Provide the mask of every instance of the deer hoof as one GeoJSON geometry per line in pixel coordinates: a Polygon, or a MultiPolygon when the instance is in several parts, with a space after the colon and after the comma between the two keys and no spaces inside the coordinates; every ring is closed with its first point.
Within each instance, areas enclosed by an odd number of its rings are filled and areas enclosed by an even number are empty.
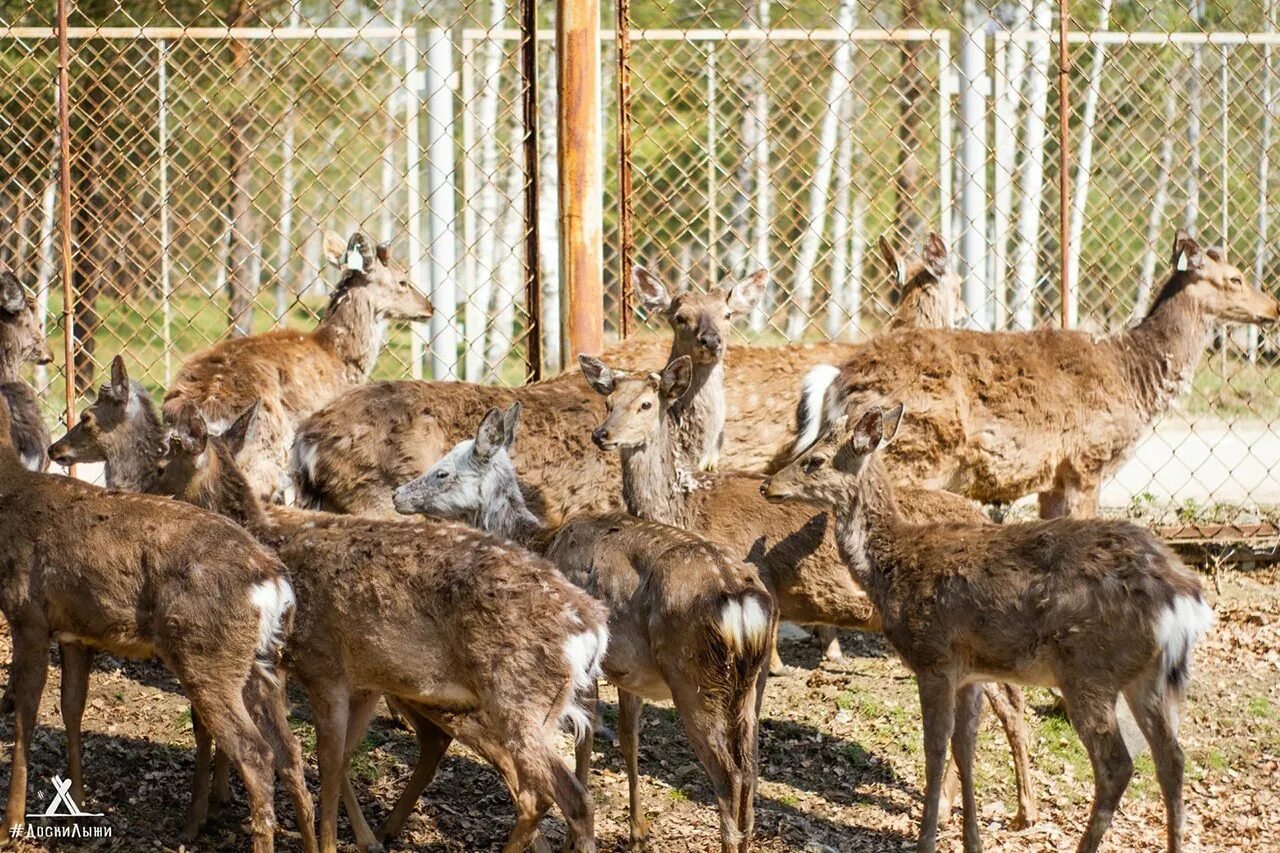
{"type": "Polygon", "coordinates": [[[359,846],[361,853],[385,853],[385,847],[380,843],[375,841],[367,845],[359,846]]]}
{"type": "Polygon", "coordinates": [[[628,850],[632,853],[648,853],[649,849],[649,842],[647,828],[640,836],[633,833],[628,845],[628,850]]]}
{"type": "Polygon", "coordinates": [[[797,677],[804,674],[806,671],[799,667],[779,663],[779,664],[770,667],[770,677],[779,678],[784,678],[797,677]]]}
{"type": "Polygon", "coordinates": [[[1015,816],[1009,823],[1009,828],[1014,831],[1018,831],[1027,829],[1034,825],[1038,819],[1034,811],[1025,811],[1020,808],[1015,816]]]}

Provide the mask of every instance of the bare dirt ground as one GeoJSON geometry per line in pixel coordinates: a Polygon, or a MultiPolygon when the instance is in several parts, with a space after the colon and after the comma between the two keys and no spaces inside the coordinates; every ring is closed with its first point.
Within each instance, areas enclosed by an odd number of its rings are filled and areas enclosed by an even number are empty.
{"type": "MultiPolygon", "coordinates": [[[[912,848],[920,812],[923,765],[914,681],[878,637],[845,634],[846,661],[819,666],[817,649],[804,642],[786,643],[783,657],[810,670],[801,676],[773,680],[768,687],[762,732],[757,848],[764,851],[880,851],[912,848]]],[[[1226,576],[1214,598],[1220,624],[1197,652],[1197,669],[1184,719],[1183,742],[1187,752],[1187,837],[1191,850],[1280,850],[1280,589],[1275,578],[1226,576]]],[[[87,811],[106,814],[88,823],[112,827],[111,841],[18,844],[19,849],[177,850],[193,761],[189,712],[173,681],[157,666],[103,661],[94,675],[86,718],[87,811]]],[[[1041,810],[1038,824],[1017,833],[1008,827],[1015,803],[1008,753],[997,727],[988,719],[980,736],[978,791],[986,849],[1000,852],[1072,849],[1086,819],[1092,779],[1087,759],[1064,717],[1054,711],[1048,693],[1032,693],[1033,763],[1041,810]]],[[[652,849],[660,851],[718,850],[717,821],[707,779],[688,748],[670,707],[649,707],[640,761],[646,810],[652,821],[652,849]]],[[[495,773],[463,749],[453,749],[394,849],[440,851],[497,850],[512,822],[511,805],[495,773]]],[[[378,720],[352,765],[367,814],[375,826],[390,807],[417,754],[412,737],[384,718],[378,720]]],[[[1163,849],[1163,809],[1149,756],[1144,755],[1104,846],[1111,851],[1163,849]]],[[[617,748],[599,738],[591,782],[602,850],[624,850],[627,836],[626,782],[617,748]]],[[[35,742],[29,812],[43,811],[54,793],[49,778],[64,771],[65,738],[57,710],[58,668],[52,667],[35,742]]],[[[234,801],[191,850],[248,850],[243,794],[237,787],[234,801]]],[[[288,801],[277,795],[278,850],[299,850],[288,801]]],[[[293,712],[307,752],[314,746],[301,696],[293,712]]],[[[3,722],[3,783],[7,789],[13,725],[3,722]]],[[[959,849],[958,819],[943,831],[941,849],[959,849]]],[[[543,823],[547,835],[558,844],[565,828],[553,814],[543,823]]],[[[613,692],[604,690],[606,722],[616,724],[613,692]]],[[[8,660],[8,633],[0,637],[0,660],[8,660]]],[[[315,791],[314,760],[307,771],[315,791]]]]}

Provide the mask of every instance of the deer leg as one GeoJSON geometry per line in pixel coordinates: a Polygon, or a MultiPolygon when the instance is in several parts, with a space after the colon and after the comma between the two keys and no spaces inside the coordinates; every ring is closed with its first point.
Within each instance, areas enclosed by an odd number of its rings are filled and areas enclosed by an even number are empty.
{"type": "Polygon", "coordinates": [[[1132,775],[1133,765],[1119,728],[1115,712],[1116,695],[1099,695],[1099,691],[1073,685],[1060,680],[1060,685],[1069,710],[1069,715],[1073,726],[1088,752],[1095,777],[1095,795],[1088,824],[1077,849],[1078,853],[1092,853],[1097,850],[1132,775]]]}
{"type": "Polygon", "coordinates": [[[72,797],[77,804],[84,804],[82,736],[81,726],[87,694],[93,651],[79,642],[60,643],[60,653],[62,665],[62,677],[60,689],[60,706],[67,738],[67,758],[72,797]]]}
{"type": "Polygon", "coordinates": [[[774,677],[789,677],[800,674],[801,670],[797,667],[789,666],[783,662],[778,651],[778,626],[775,626],[772,634],[771,653],[769,669],[769,674],[774,677]]]}
{"type": "Polygon", "coordinates": [[[1167,814],[1167,850],[1171,853],[1181,852],[1184,817],[1183,783],[1185,758],[1177,739],[1177,716],[1176,699],[1165,689],[1163,676],[1156,669],[1146,678],[1126,688],[1126,700],[1150,748],[1167,814]]]}
{"type": "Polygon", "coordinates": [[[283,674],[272,678],[255,671],[250,676],[249,694],[253,702],[253,714],[273,753],[276,766],[293,807],[304,853],[317,853],[318,847],[315,832],[314,804],[307,788],[304,771],[304,763],[300,745],[288,726],[288,703],[283,674]]]}
{"type": "Polygon", "coordinates": [[[933,673],[917,673],[918,687],[922,710],[926,776],[923,817],[917,847],[918,853],[935,853],[939,807],[947,757],[947,746],[954,730],[956,694],[948,677],[933,673]]]}
{"type": "Polygon", "coordinates": [[[642,723],[643,699],[638,695],[618,688],[619,703],[618,736],[627,776],[629,799],[629,847],[633,850],[645,850],[648,846],[648,826],[639,786],[638,755],[639,736],[642,723]]]}
{"type": "Polygon", "coordinates": [[[598,684],[592,684],[589,690],[589,695],[582,695],[581,700],[584,710],[589,712],[591,723],[575,746],[575,775],[579,782],[584,788],[588,787],[591,763],[594,746],[595,730],[599,720],[598,689],[598,684]]]}
{"type": "Polygon", "coordinates": [[[343,759],[348,723],[349,690],[344,683],[329,682],[320,689],[309,691],[317,741],[316,753],[320,772],[320,793],[318,842],[322,853],[337,853],[337,828],[339,799],[345,774],[343,759]]]}
{"type": "Polygon", "coordinates": [[[5,814],[4,836],[7,840],[10,829],[25,820],[25,810],[31,742],[48,667],[48,632],[41,619],[27,622],[10,618],[13,647],[10,680],[14,702],[14,744],[11,762],[10,785],[5,814]]]}
{"type": "Polygon", "coordinates": [[[722,853],[736,853],[742,842],[739,826],[739,810],[742,802],[743,778],[735,753],[742,755],[744,744],[731,743],[730,738],[740,735],[735,717],[737,709],[732,707],[729,697],[721,700],[710,700],[701,690],[697,680],[668,677],[666,682],[671,686],[673,699],[683,728],[690,745],[709,777],[720,813],[722,853]],[[710,705],[712,701],[725,702],[718,707],[710,705]]]}
{"type": "Polygon", "coordinates": [[[823,648],[823,659],[828,660],[840,660],[844,658],[837,631],[833,626],[820,625],[815,628],[819,642],[823,648]]]}
{"type": "Polygon", "coordinates": [[[396,703],[396,710],[413,728],[419,749],[419,755],[412,774],[390,813],[376,833],[379,839],[385,842],[399,834],[422,794],[433,778],[443,757],[452,741],[452,736],[430,719],[408,705],[396,703]]]}
{"type": "Polygon", "coordinates": [[[1005,683],[998,684],[986,683],[983,687],[983,692],[1005,732],[1013,758],[1018,800],[1017,814],[1011,824],[1013,829],[1022,829],[1033,825],[1037,820],[1037,807],[1029,765],[1029,749],[1026,731],[1025,698],[1022,689],[1016,685],[1005,683]]]}
{"type": "Polygon", "coordinates": [[[195,840],[206,823],[210,806],[210,777],[213,742],[212,735],[197,711],[193,707],[191,712],[193,737],[196,745],[191,798],[182,836],[184,841],[190,842],[195,840]]]}
{"type": "Polygon", "coordinates": [[[230,780],[230,760],[226,752],[215,744],[211,744],[213,773],[212,792],[208,811],[211,817],[217,817],[231,801],[230,780]]]}
{"type": "Polygon", "coordinates": [[[973,780],[973,764],[977,730],[980,719],[982,696],[981,684],[971,684],[960,688],[956,693],[955,723],[951,740],[953,754],[961,784],[963,815],[963,842],[966,853],[978,853],[981,849],[976,801],[973,780]]]}
{"type": "Polygon", "coordinates": [[[354,788],[350,780],[350,761],[369,726],[376,709],[380,694],[366,691],[353,696],[349,704],[342,766],[349,769],[342,776],[342,799],[356,839],[357,848],[363,853],[381,853],[382,847],[365,819],[354,788]]]}

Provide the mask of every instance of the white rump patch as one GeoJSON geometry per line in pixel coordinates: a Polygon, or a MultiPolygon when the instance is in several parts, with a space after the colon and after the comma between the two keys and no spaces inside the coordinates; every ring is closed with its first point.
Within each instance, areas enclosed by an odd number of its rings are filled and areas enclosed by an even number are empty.
{"type": "Polygon", "coordinates": [[[749,645],[762,645],[769,623],[769,618],[755,596],[748,596],[740,600],[729,600],[722,609],[720,627],[721,635],[729,649],[737,653],[743,653],[749,645]]]}
{"type": "Polygon", "coordinates": [[[804,379],[801,399],[797,417],[797,436],[792,452],[797,455],[805,450],[815,442],[820,434],[823,417],[823,403],[827,390],[834,384],[841,370],[833,365],[821,364],[810,369],[804,379]]]}
{"type": "Polygon", "coordinates": [[[592,722],[586,710],[578,701],[578,695],[592,688],[602,674],[601,665],[608,643],[608,630],[603,625],[594,631],[585,631],[571,635],[564,643],[564,653],[570,669],[574,692],[561,714],[560,720],[561,724],[567,721],[574,732],[575,741],[581,741],[590,729],[592,722]]]}
{"type": "Polygon", "coordinates": [[[1162,613],[1155,627],[1155,639],[1162,651],[1165,672],[1169,673],[1185,665],[1194,645],[1215,623],[1215,613],[1199,596],[1178,595],[1162,613]]]}
{"type": "Polygon", "coordinates": [[[300,437],[294,442],[292,449],[292,462],[294,470],[304,472],[308,480],[314,484],[316,480],[317,448],[304,438],[300,437]]]}
{"type": "Polygon", "coordinates": [[[283,626],[285,617],[295,606],[295,597],[291,586],[286,579],[282,577],[260,582],[250,589],[250,601],[259,611],[258,641],[256,649],[258,660],[257,665],[264,675],[271,676],[270,666],[282,641],[283,626]]]}

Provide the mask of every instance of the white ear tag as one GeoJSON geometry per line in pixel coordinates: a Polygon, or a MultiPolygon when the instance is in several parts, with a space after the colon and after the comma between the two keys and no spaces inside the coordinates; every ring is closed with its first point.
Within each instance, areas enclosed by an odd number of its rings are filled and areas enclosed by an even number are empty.
{"type": "Polygon", "coordinates": [[[1186,251],[1184,250],[1179,252],[1176,264],[1176,269],[1179,271],[1187,271],[1189,264],[1186,251]]]}
{"type": "Polygon", "coordinates": [[[364,271],[364,262],[363,257],[358,249],[353,248],[347,252],[346,263],[347,269],[353,271],[364,271]]]}

